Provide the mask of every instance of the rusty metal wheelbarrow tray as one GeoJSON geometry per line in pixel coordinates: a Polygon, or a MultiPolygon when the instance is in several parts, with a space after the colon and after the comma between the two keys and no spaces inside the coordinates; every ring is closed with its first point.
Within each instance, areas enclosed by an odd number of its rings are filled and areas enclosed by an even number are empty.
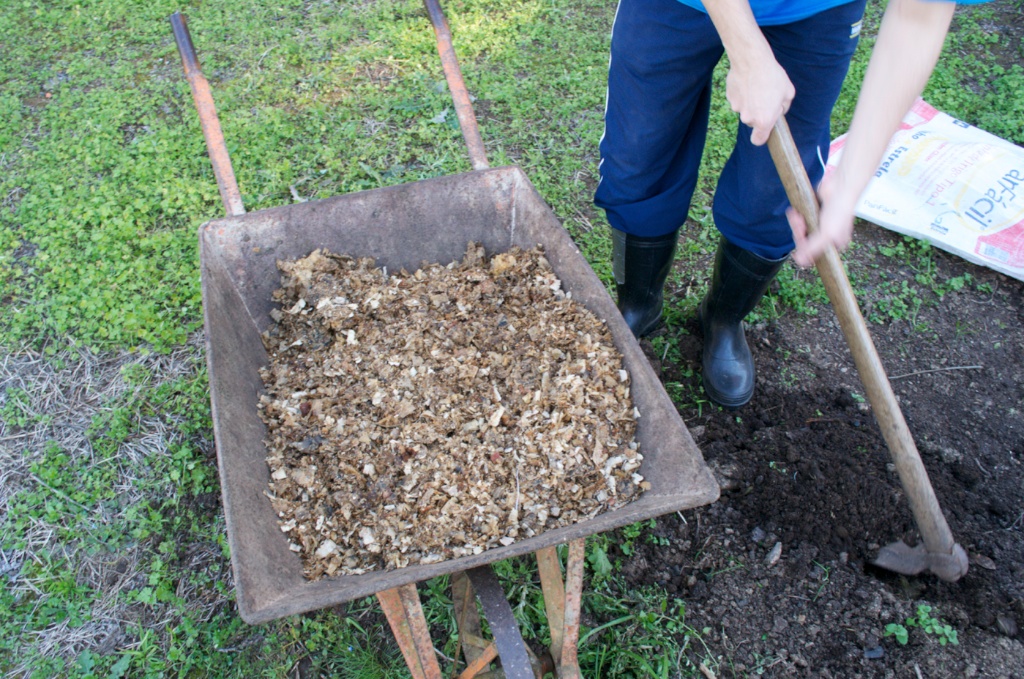
{"type": "Polygon", "coordinates": [[[203,78],[184,17],[175,12],[171,20],[228,217],[205,223],[199,230],[201,278],[214,434],[239,612],[246,622],[257,623],[333,605],[446,574],[476,568],[498,560],[526,554],[656,516],[713,502],[720,491],[679,415],[605,289],[548,206],[517,167],[489,169],[468,94],[462,82],[446,22],[436,0],[425,2],[438,35],[439,50],[475,171],[254,212],[246,215],[207,82],[203,78]],[[256,409],[263,386],[258,370],[269,363],[260,335],[271,325],[272,293],[280,284],[277,261],[302,257],[319,248],[355,257],[373,257],[379,266],[412,271],[425,263],[447,263],[461,259],[470,241],[482,244],[488,254],[542,245],[554,270],[573,297],[606,322],[630,372],[633,401],[641,414],[636,434],[644,459],[639,471],[653,486],[631,503],[597,517],[481,553],[428,565],[307,581],[299,557],[290,551],[268,497],[269,470],[265,461],[267,430],[256,409]]]}
{"type": "Polygon", "coordinates": [[[650,518],[715,501],[719,491],[687,429],[605,289],[557,219],[518,167],[505,167],[442,177],[214,220],[200,227],[200,257],[214,428],[230,548],[239,608],[243,619],[252,624],[329,606],[406,584],[478,566],[650,518]],[[469,241],[482,243],[489,255],[517,245],[526,249],[541,244],[566,291],[607,323],[631,376],[633,399],[640,413],[637,436],[644,459],[640,471],[653,487],[633,502],[598,517],[472,556],[396,570],[306,581],[298,556],[291,552],[266,494],[270,482],[264,441],[267,431],[256,410],[263,387],[258,370],[269,362],[259,334],[270,326],[271,294],[280,283],[276,260],[303,257],[318,247],[357,257],[372,257],[390,270],[413,270],[425,262],[447,263],[461,258],[469,241]]]}

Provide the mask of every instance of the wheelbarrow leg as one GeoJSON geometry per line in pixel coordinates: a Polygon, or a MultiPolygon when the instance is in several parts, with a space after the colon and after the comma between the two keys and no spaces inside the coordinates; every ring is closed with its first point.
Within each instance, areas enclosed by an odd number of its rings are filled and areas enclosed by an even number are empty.
{"type": "Polygon", "coordinates": [[[463,570],[452,575],[451,580],[452,598],[454,607],[459,638],[455,656],[457,658],[461,649],[468,666],[472,667],[488,644],[482,640],[482,633],[479,613],[477,609],[475,592],[467,575],[463,570]]]}
{"type": "Polygon", "coordinates": [[[558,559],[558,549],[554,547],[546,547],[537,551],[537,569],[541,577],[541,589],[544,593],[544,607],[548,614],[548,628],[551,632],[551,659],[557,668],[562,663],[562,641],[565,637],[565,585],[562,581],[562,566],[558,559]]]}
{"type": "Polygon", "coordinates": [[[565,590],[560,562],[557,553],[557,548],[553,546],[540,549],[536,552],[536,556],[551,639],[550,651],[555,667],[560,666],[564,634],[565,608],[565,590]]]}
{"type": "Polygon", "coordinates": [[[415,584],[409,584],[393,589],[380,592],[376,595],[387,618],[413,679],[441,679],[441,672],[429,634],[429,630],[424,616],[415,584]]]}
{"type": "Polygon", "coordinates": [[[577,655],[585,550],[585,540],[581,539],[570,542],[567,566],[567,580],[563,583],[560,563],[555,547],[544,548],[536,552],[542,588],[551,637],[551,654],[559,679],[580,678],[577,655]]]}
{"type": "Polygon", "coordinates": [[[578,644],[585,555],[585,538],[570,541],[566,570],[565,602],[564,609],[564,628],[558,675],[559,679],[580,679],[580,669],[578,664],[577,649],[578,644]]]}

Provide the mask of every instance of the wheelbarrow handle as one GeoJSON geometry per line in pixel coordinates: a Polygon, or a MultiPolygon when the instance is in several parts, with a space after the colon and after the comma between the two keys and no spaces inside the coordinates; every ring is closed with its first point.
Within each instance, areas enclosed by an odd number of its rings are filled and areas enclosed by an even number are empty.
{"type": "MultiPolygon", "coordinates": [[[[838,253],[834,247],[829,246],[815,262],[851,352],[874,413],[902,483],[927,552],[938,555],[952,555],[957,547],[942,512],[912,436],[909,430],[860,310],[838,253]]],[[[809,234],[819,228],[819,203],[785,119],[780,117],[769,138],[768,145],[790,202],[806,221],[809,234]]],[[[955,580],[964,573],[943,575],[936,573],[945,579],[955,580]]]]}
{"type": "Polygon", "coordinates": [[[468,91],[465,84],[453,45],[451,34],[447,21],[438,0],[423,0],[437,37],[437,46],[448,86],[452,96],[458,120],[468,151],[473,170],[483,170],[489,168],[484,146],[468,91]]]}
{"type": "Polygon", "coordinates": [[[209,85],[201,70],[196,52],[187,25],[187,18],[179,12],[174,12],[169,19],[182,61],[185,74],[191,89],[221,197],[228,216],[244,215],[245,210],[219,121],[209,85]]]}

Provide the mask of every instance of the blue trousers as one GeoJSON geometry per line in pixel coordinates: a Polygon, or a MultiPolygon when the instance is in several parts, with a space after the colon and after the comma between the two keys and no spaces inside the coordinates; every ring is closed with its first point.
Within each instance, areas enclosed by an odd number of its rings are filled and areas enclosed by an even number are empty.
{"type": "MultiPolygon", "coordinates": [[[[696,183],[707,130],[713,70],[725,51],[709,16],[674,0],[620,0],[613,28],[604,137],[601,141],[600,181],[594,203],[604,209],[611,226],[631,235],[650,237],[668,234],[684,224],[696,183]]],[[[855,1],[790,24],[761,27],[779,63],[786,71],[797,92],[786,117],[811,180],[816,185],[824,173],[819,156],[826,161],[830,139],[830,116],[854,51],[866,0],[855,1]]],[[[785,214],[788,201],[766,145],[757,147],[749,142],[751,129],[737,120],[736,144],[719,177],[712,212],[717,228],[731,243],[769,259],[783,258],[795,247],[785,214]]]]}

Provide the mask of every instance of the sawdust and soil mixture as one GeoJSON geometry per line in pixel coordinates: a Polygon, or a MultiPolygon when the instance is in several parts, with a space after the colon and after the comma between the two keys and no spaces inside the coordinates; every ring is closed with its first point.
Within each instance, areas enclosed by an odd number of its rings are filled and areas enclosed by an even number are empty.
{"type": "MultiPolygon", "coordinates": [[[[919,539],[904,493],[868,404],[837,322],[827,305],[814,317],[787,311],[779,318],[747,329],[759,373],[752,403],[735,413],[695,404],[681,410],[686,423],[724,489],[721,499],[711,506],[659,519],[656,531],[670,546],[646,544],[631,556],[619,554],[630,586],[656,584],[686,602],[686,622],[701,634],[710,654],[727,660],[716,669],[723,677],[1024,677],[1024,420],[1024,284],[936,250],[937,281],[970,274],[971,284],[942,298],[926,298],[916,316],[871,325],[873,337],[956,540],[970,553],[970,572],[955,585],[926,574],[907,578],[876,569],[869,563],[880,546],[902,538],[912,545],[919,539]],[[922,605],[958,633],[956,646],[905,622],[922,605]],[[909,634],[906,646],[884,632],[888,624],[903,624],[909,634]]],[[[864,306],[883,303],[879,287],[886,281],[915,280],[910,262],[880,256],[878,246],[896,246],[899,237],[864,223],[858,227],[858,246],[846,258],[864,306]]],[[[695,322],[666,330],[680,339],[681,355],[661,357],[648,341],[643,343],[663,382],[698,387],[701,350],[695,322]]],[[[705,283],[684,272],[680,290],[702,290],[705,283]]]]}
{"type": "Polygon", "coordinates": [[[260,413],[267,424],[272,503],[308,578],[425,564],[472,554],[590,518],[628,502],[649,485],[637,472],[643,459],[633,438],[636,414],[629,395],[629,379],[606,326],[566,293],[539,248],[528,252],[517,249],[486,259],[483,248],[471,243],[462,262],[388,275],[369,259],[354,259],[319,251],[295,262],[280,262],[283,287],[274,294],[282,308],[272,314],[277,322],[263,337],[272,363],[262,373],[267,392],[260,401],[260,413]]]}

